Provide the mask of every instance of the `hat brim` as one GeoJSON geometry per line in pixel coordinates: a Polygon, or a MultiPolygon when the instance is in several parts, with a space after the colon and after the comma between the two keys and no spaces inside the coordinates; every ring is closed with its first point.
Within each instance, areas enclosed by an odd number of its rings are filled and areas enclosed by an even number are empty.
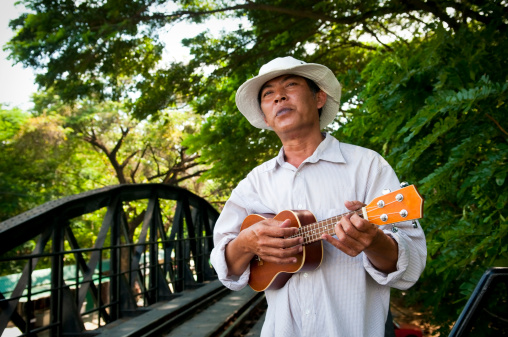
{"type": "Polygon", "coordinates": [[[339,110],[341,93],[341,85],[329,68],[319,64],[307,63],[284,69],[271,71],[257,76],[248,80],[240,86],[237,91],[235,99],[237,106],[240,111],[248,120],[252,125],[258,128],[272,130],[265,123],[262,110],[258,101],[258,95],[261,88],[265,83],[276,77],[288,74],[301,76],[309,79],[315,82],[317,86],[327,94],[327,100],[322,109],[320,120],[320,128],[323,129],[334,120],[339,110]]]}

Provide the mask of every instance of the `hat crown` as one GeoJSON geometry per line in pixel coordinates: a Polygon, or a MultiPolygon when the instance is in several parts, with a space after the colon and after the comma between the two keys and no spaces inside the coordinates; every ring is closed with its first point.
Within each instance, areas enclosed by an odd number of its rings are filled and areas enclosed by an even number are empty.
{"type": "Polygon", "coordinates": [[[274,71],[277,71],[286,69],[290,69],[294,67],[306,64],[306,62],[299,60],[296,59],[290,56],[286,56],[288,57],[282,57],[276,58],[273,60],[265,64],[260,68],[258,76],[261,75],[274,71]]]}

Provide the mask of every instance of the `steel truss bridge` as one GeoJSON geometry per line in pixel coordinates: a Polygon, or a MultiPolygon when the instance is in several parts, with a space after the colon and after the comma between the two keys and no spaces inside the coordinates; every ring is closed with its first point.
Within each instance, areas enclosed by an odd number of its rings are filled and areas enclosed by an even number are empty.
{"type": "Polygon", "coordinates": [[[213,228],[219,214],[208,202],[184,189],[162,184],[133,184],[107,187],[52,201],[0,223],[0,264],[4,269],[15,263],[22,272],[1,278],[0,283],[0,335],[4,335],[8,326],[16,326],[25,336],[44,336],[81,335],[126,317],[134,317],[150,306],[161,301],[166,301],[189,289],[193,289],[217,278],[208,258],[213,245],[212,237],[213,228]],[[87,244],[82,242],[93,238],[94,242],[87,244]]]}

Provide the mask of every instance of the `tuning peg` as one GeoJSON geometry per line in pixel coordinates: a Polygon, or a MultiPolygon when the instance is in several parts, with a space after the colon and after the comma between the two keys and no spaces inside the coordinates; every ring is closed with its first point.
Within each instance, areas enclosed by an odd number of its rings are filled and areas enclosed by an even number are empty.
{"type": "Polygon", "coordinates": [[[409,183],[407,182],[401,182],[400,187],[403,188],[409,186],[409,183]]]}
{"type": "Polygon", "coordinates": [[[383,189],[382,194],[385,195],[392,192],[391,191],[391,190],[387,188],[385,189],[383,189]]]}

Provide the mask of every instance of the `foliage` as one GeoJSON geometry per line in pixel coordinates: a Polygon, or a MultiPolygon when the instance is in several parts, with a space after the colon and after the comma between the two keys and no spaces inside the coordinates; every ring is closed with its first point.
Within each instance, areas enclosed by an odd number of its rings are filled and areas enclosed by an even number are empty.
{"type": "Polygon", "coordinates": [[[0,145],[2,149],[1,153],[0,170],[1,193],[0,198],[0,219],[5,219],[20,212],[31,208],[47,200],[53,199],[74,184],[71,177],[66,175],[68,169],[64,164],[74,146],[73,142],[67,142],[68,129],[63,126],[62,119],[57,116],[42,115],[38,116],[31,116],[15,108],[11,110],[1,109],[0,114],[2,122],[0,126],[0,134],[5,135],[0,145]]]}
{"type": "Polygon", "coordinates": [[[492,266],[508,266],[507,238],[508,230],[507,213],[508,189],[505,180],[508,160],[507,131],[502,127],[508,125],[508,112],[505,104],[508,94],[506,62],[503,52],[508,46],[508,41],[499,30],[490,28],[473,31],[465,29],[453,35],[438,26],[435,37],[424,42],[416,41],[407,46],[397,46],[394,53],[377,55],[362,72],[363,81],[367,84],[359,99],[364,102],[347,124],[337,132],[337,137],[376,149],[386,156],[403,179],[415,183],[426,198],[425,207],[425,218],[421,221],[427,236],[429,257],[423,280],[417,284],[417,292],[408,292],[412,298],[423,302],[425,308],[433,313],[433,323],[441,326],[441,333],[446,333],[449,325],[456,319],[483,272],[492,266]]]}

